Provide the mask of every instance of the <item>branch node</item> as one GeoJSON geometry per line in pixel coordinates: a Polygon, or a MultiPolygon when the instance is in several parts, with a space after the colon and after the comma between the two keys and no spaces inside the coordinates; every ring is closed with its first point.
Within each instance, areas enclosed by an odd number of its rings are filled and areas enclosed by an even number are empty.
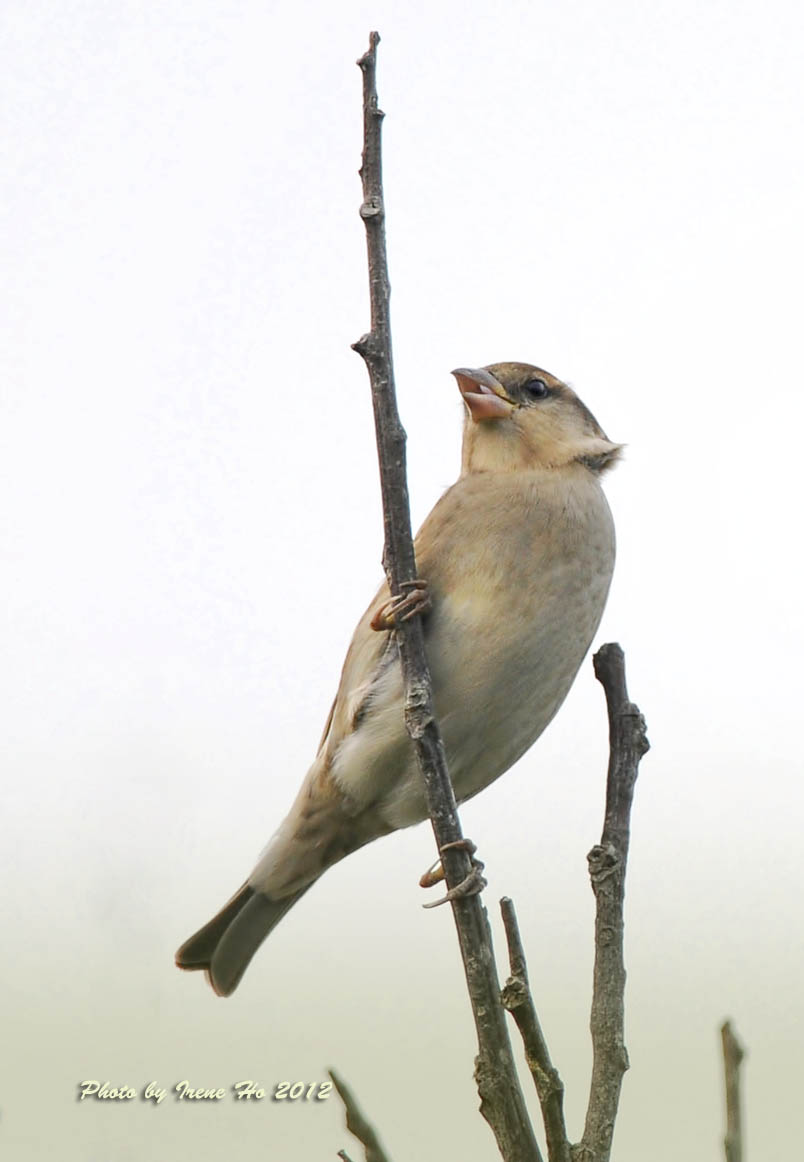
{"type": "Polygon", "coordinates": [[[374,200],[362,202],[359,212],[361,218],[365,221],[382,217],[384,208],[381,202],[374,200]]]}
{"type": "Polygon", "coordinates": [[[589,873],[595,893],[603,882],[618,874],[622,866],[620,854],[611,842],[604,845],[596,845],[589,851],[587,858],[589,873]]]}
{"type": "Polygon", "coordinates": [[[368,361],[370,352],[372,347],[373,335],[369,332],[363,335],[355,342],[350,347],[368,361]]]}
{"type": "Polygon", "coordinates": [[[526,984],[518,977],[512,976],[508,978],[501,992],[501,1001],[506,1010],[513,1013],[515,1009],[527,1004],[529,996],[528,990],[526,984]]]}

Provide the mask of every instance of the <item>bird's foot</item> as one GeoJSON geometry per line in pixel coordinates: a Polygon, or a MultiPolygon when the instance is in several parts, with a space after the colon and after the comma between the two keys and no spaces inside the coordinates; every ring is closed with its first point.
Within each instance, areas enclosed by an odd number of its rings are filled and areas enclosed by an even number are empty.
{"type": "MultiPolygon", "coordinates": [[[[475,859],[476,846],[471,839],[463,838],[443,845],[439,850],[442,854],[448,850],[463,850],[469,854],[472,866],[468,875],[458,884],[448,890],[443,898],[422,906],[428,909],[442,905],[455,899],[478,894],[488,885],[482,874],[485,865],[482,861],[475,859]]],[[[437,860],[420,878],[420,886],[425,888],[433,886],[445,878],[442,860],[437,860]]]]}
{"type": "Polygon", "coordinates": [[[427,581],[418,578],[408,582],[403,582],[400,587],[402,592],[382,605],[370,622],[371,628],[376,631],[392,630],[396,626],[428,611],[431,606],[427,581]]]}

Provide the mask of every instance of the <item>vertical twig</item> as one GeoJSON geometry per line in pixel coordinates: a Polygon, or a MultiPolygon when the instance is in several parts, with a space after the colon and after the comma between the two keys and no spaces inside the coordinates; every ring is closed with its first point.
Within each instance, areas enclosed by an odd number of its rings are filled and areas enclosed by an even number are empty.
{"type": "Polygon", "coordinates": [[[724,1147],[726,1162],[742,1162],[743,1156],[740,1087],[740,1066],[745,1055],[744,1050],[732,1028],[731,1023],[728,1019],[721,1027],[721,1032],[725,1079],[726,1109],[726,1134],[724,1140],[724,1147]]]}
{"type": "Polygon", "coordinates": [[[630,833],[630,812],[640,759],[649,749],[644,719],[637,706],[628,700],[623,650],[617,643],[603,645],[594,658],[595,674],[605,690],[608,711],[610,746],[605,817],[601,841],[587,855],[592,886],[596,898],[595,957],[590,1025],[593,1047],[593,1069],[583,1138],[572,1154],[580,1162],[608,1162],[623,1076],[629,1065],[624,1039],[624,993],[626,977],[623,954],[625,877],[630,833]]]}
{"type": "Polygon", "coordinates": [[[500,903],[507,940],[511,975],[505,985],[502,996],[504,1006],[511,1012],[522,1038],[527,1062],[538,1094],[545,1130],[549,1162],[571,1162],[571,1149],[567,1134],[563,1108],[564,1085],[552,1062],[533,1000],[528,978],[526,960],[512,899],[504,897],[500,903]]]}
{"type": "Polygon", "coordinates": [[[601,843],[588,854],[589,868],[596,899],[595,956],[591,1026],[593,1046],[593,1068],[584,1134],[580,1144],[569,1145],[563,1111],[564,1086],[553,1065],[532,998],[523,948],[512,902],[503,898],[501,906],[508,944],[511,973],[502,998],[518,1025],[541,1105],[550,1162],[608,1162],[623,1075],[628,1066],[623,1030],[624,1018],[623,907],[632,797],[640,760],[648,748],[644,719],[636,706],[628,701],[623,652],[618,644],[606,644],[594,657],[595,673],[605,690],[610,724],[610,748],[605,817],[601,843]]]}
{"type": "MultiPolygon", "coordinates": [[[[360,212],[366,228],[371,309],[371,331],[352,346],[365,360],[370,377],[379,455],[385,529],[384,564],[392,594],[396,595],[417,576],[411,532],[405,458],[405,436],[396,405],[392,361],[381,152],[381,114],[376,91],[376,49],[380,35],[371,32],[369,51],[357,62],[363,73],[364,144],[362,165],[363,201],[360,212]]],[[[500,993],[487,916],[478,895],[455,898],[451,900],[480,1047],[475,1072],[483,1115],[490,1124],[503,1158],[512,1162],[537,1162],[541,1160],[515,1069],[500,993]]],[[[434,716],[431,685],[420,619],[415,617],[396,630],[405,687],[405,720],[422,773],[427,803],[439,851],[462,837],[442,741],[434,716]]],[[[468,877],[472,868],[467,851],[454,847],[442,852],[442,861],[448,886],[455,887],[468,877]]]]}

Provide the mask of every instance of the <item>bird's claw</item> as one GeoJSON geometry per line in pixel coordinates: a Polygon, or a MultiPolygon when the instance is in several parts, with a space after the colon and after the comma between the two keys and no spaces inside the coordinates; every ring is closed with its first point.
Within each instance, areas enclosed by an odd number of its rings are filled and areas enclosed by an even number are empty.
{"type": "Polygon", "coordinates": [[[409,582],[402,582],[400,594],[392,598],[381,606],[370,622],[371,628],[376,631],[385,631],[390,630],[416,616],[426,613],[431,607],[427,580],[415,579],[409,582]]]}
{"type": "Polygon", "coordinates": [[[419,882],[419,886],[426,889],[434,886],[444,879],[444,871],[440,858],[434,862],[420,878],[419,882]]]}
{"type": "Polygon", "coordinates": [[[478,894],[487,886],[487,881],[482,875],[480,869],[485,865],[479,864],[479,866],[473,866],[468,876],[454,887],[449,889],[443,897],[435,901],[423,905],[424,908],[429,909],[442,905],[456,899],[478,894]]]}
{"type": "MultiPolygon", "coordinates": [[[[445,878],[445,875],[441,859],[437,859],[420,878],[419,887],[428,888],[434,886],[445,878]]],[[[442,853],[447,850],[462,850],[467,852],[471,858],[478,848],[470,838],[462,838],[444,845],[438,850],[442,853]]],[[[478,861],[473,861],[473,865],[478,864],[481,869],[484,865],[478,861]]]]}
{"type": "MultiPolygon", "coordinates": [[[[445,844],[439,849],[442,854],[448,850],[464,850],[469,854],[472,866],[468,875],[459,883],[452,888],[441,899],[423,905],[423,907],[429,909],[442,905],[455,899],[478,894],[488,885],[482,874],[485,864],[473,857],[477,847],[471,839],[464,838],[445,844]]],[[[427,888],[433,886],[445,878],[442,862],[439,858],[420,878],[420,886],[427,888]]]]}

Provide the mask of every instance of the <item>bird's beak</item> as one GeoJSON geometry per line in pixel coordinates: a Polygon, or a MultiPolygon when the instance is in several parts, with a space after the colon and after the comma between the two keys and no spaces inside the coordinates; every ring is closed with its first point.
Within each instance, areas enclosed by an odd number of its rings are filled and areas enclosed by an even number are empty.
{"type": "Polygon", "coordinates": [[[452,371],[464,401],[468,408],[473,421],[478,422],[483,420],[500,419],[509,416],[517,405],[510,399],[502,386],[493,375],[484,369],[460,368],[452,371]]]}

